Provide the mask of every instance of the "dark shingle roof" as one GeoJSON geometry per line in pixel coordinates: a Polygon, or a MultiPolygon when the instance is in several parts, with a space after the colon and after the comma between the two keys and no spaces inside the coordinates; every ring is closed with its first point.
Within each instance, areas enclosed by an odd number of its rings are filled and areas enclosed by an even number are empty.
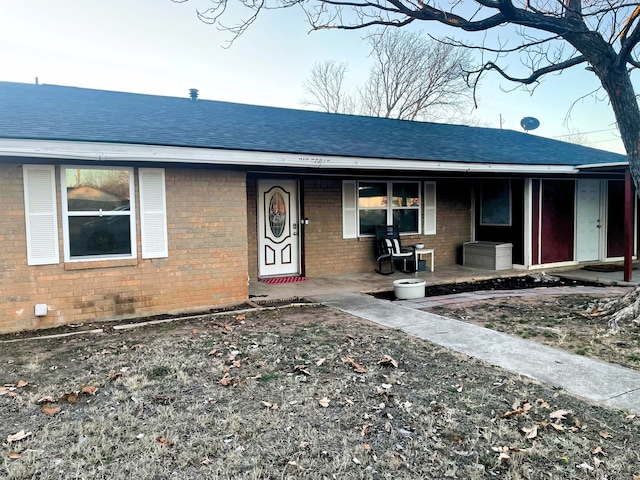
{"type": "Polygon", "coordinates": [[[0,138],[38,139],[178,146],[319,155],[400,159],[540,165],[574,165],[619,162],[627,161],[625,156],[514,131],[455,125],[405,121],[248,105],[214,101],[146,95],[58,86],[0,82],[0,138]]]}

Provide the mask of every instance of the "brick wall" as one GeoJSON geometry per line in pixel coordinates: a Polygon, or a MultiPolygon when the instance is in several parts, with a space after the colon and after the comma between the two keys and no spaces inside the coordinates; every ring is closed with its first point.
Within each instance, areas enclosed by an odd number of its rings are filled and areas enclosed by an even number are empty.
{"type": "MultiPolygon", "coordinates": [[[[342,179],[306,178],[301,181],[301,190],[303,197],[304,217],[309,219],[309,224],[304,226],[305,273],[307,277],[370,272],[375,269],[375,253],[373,238],[342,239],[342,179]]],[[[462,244],[471,239],[471,183],[465,180],[437,179],[437,235],[417,235],[403,236],[401,240],[407,244],[424,243],[427,247],[436,249],[436,266],[456,264],[458,257],[458,251],[462,244]]],[[[252,282],[257,279],[256,202],[256,179],[249,178],[247,187],[249,247],[249,271],[252,282]]]]}
{"type": "Polygon", "coordinates": [[[248,295],[247,274],[247,225],[246,182],[244,173],[207,170],[165,169],[169,254],[168,258],[144,260],[140,258],[140,242],[139,221],[137,230],[138,258],[133,260],[64,263],[62,229],[59,206],[60,263],[55,265],[27,266],[22,171],[21,165],[0,165],[0,211],[3,221],[0,226],[0,333],[49,327],[95,320],[134,317],[176,311],[195,311],[216,306],[245,302],[248,295]],[[47,316],[38,318],[33,314],[36,303],[45,303],[50,307],[47,316]]]}
{"type": "MultiPolygon", "coordinates": [[[[342,239],[342,183],[340,179],[307,179],[303,182],[305,217],[309,218],[309,224],[305,228],[306,276],[325,276],[333,274],[362,273],[374,271],[375,265],[375,251],[373,238],[342,239]]],[[[437,231],[436,235],[410,235],[401,237],[404,244],[424,243],[427,248],[435,248],[436,266],[456,264],[458,248],[471,237],[471,184],[465,180],[445,180],[437,180],[436,190],[437,194],[437,231]]]]}

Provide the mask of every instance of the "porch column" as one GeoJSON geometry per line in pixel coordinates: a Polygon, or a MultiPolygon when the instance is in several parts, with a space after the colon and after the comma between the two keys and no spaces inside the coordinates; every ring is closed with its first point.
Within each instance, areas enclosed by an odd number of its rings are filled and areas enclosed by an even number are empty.
{"type": "Polygon", "coordinates": [[[625,171],[625,190],[624,213],[624,281],[631,281],[632,277],[633,235],[633,227],[634,223],[633,218],[633,211],[634,195],[630,170],[628,167],[625,171]]]}

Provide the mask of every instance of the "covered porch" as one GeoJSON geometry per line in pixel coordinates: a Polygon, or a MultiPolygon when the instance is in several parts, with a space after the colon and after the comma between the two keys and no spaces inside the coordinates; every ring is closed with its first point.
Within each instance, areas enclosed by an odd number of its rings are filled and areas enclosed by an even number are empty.
{"type": "Polygon", "coordinates": [[[397,272],[390,275],[381,275],[375,272],[328,276],[308,277],[306,281],[271,285],[258,281],[252,281],[249,285],[250,300],[255,299],[262,302],[273,300],[316,297],[339,292],[363,293],[389,291],[393,290],[393,281],[404,278],[418,278],[426,281],[427,286],[450,283],[470,282],[488,279],[527,275],[542,272],[576,280],[597,282],[606,285],[613,285],[636,286],[640,283],[640,274],[634,275],[631,281],[624,281],[624,271],[590,271],[577,266],[552,269],[534,270],[510,269],[497,271],[458,265],[438,267],[433,273],[429,271],[412,273],[397,272]]]}

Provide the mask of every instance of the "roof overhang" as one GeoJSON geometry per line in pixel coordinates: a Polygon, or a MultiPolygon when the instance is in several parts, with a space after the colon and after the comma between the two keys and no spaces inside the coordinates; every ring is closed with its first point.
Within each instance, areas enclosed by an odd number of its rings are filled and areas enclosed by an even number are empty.
{"type": "Polygon", "coordinates": [[[241,167],[279,167],[336,170],[379,170],[484,173],[541,174],[578,174],[581,168],[571,165],[539,165],[461,162],[455,161],[415,160],[312,155],[304,154],[217,149],[151,145],[105,143],[93,142],[17,139],[0,139],[0,156],[23,158],[38,158],[69,161],[87,161],[117,163],[132,162],[202,164],[241,167]]]}
{"type": "Polygon", "coordinates": [[[592,164],[580,165],[576,167],[579,170],[612,170],[623,171],[629,167],[629,163],[626,161],[624,162],[616,162],[606,163],[592,164]]]}

